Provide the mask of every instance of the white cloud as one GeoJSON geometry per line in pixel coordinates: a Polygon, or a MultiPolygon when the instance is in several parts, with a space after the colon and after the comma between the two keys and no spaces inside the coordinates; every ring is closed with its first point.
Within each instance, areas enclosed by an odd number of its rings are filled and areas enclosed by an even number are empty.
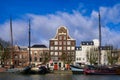
{"type": "Polygon", "coordinates": [[[100,7],[101,14],[102,16],[102,20],[104,20],[104,22],[108,23],[112,22],[112,23],[116,24],[120,23],[120,13],[119,15],[120,11],[120,4],[116,4],[116,5],[112,7],[107,7],[109,8],[105,7],[100,7]]]}
{"type": "MultiPolygon", "coordinates": [[[[31,30],[32,36],[32,44],[36,43],[41,44],[46,44],[48,47],[49,43],[49,39],[53,38],[55,36],[57,28],[61,25],[62,25],[66,26],[69,30],[69,34],[75,39],[76,39],[77,43],[76,45],[80,45],[80,42],[84,40],[91,40],[95,38],[98,38],[98,12],[93,10],[90,16],[83,16],[82,13],[79,12],[74,10],[72,14],[65,12],[56,12],[56,14],[40,15],[30,14],[30,13],[23,16],[27,16],[27,18],[26,20],[22,19],[17,20],[13,20],[13,24],[14,38],[15,41],[19,43],[17,44],[23,44],[27,45],[28,41],[28,23],[26,22],[29,18],[31,19],[31,23],[32,31],[31,30]]],[[[120,23],[120,9],[119,11],[120,4],[118,4],[110,8],[104,7],[100,7],[101,14],[102,18],[102,23],[106,26],[102,28],[102,38],[103,44],[110,43],[117,45],[120,41],[119,35],[120,31],[117,31],[113,29],[111,30],[108,25],[108,23],[111,23],[116,24],[120,23]],[[109,37],[110,35],[110,39],[109,37]],[[108,40],[109,38],[109,41],[108,40]]],[[[5,22],[5,23],[0,25],[1,27],[0,32],[0,37],[6,40],[9,40],[9,22],[5,22]]],[[[119,24],[118,26],[120,26],[119,24]]]]}

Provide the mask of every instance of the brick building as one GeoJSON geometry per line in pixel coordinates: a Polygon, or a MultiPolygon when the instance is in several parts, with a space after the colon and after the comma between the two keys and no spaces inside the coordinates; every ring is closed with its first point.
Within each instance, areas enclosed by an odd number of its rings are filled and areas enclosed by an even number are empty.
{"type": "Polygon", "coordinates": [[[34,45],[31,47],[31,64],[35,66],[37,66],[45,64],[48,62],[49,62],[50,58],[49,54],[49,50],[45,45],[41,45],[38,44],[34,45]]]}
{"type": "Polygon", "coordinates": [[[51,65],[51,67],[54,66],[54,69],[56,65],[56,69],[59,69],[66,66],[63,64],[68,64],[72,63],[75,59],[75,47],[76,43],[75,39],[71,38],[68,32],[68,29],[64,26],[62,26],[58,28],[57,31],[57,32],[54,38],[50,40],[49,45],[49,49],[51,57],[51,62],[52,60],[51,65]]]}

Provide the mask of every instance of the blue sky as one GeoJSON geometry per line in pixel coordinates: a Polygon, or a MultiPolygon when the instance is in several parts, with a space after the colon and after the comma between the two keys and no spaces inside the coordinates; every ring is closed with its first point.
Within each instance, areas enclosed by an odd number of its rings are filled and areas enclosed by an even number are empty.
{"type": "Polygon", "coordinates": [[[119,33],[120,35],[120,1],[118,0],[1,0],[0,3],[0,28],[0,37],[5,40],[10,40],[9,23],[9,17],[12,16],[13,20],[13,26],[14,40],[14,44],[16,44],[26,46],[28,45],[28,38],[27,40],[28,32],[28,19],[31,19],[32,33],[32,44],[44,44],[49,45],[49,39],[53,38],[55,36],[57,28],[62,25],[66,26],[67,27],[72,38],[76,39],[77,44],[75,45],[80,45],[80,42],[83,41],[90,41],[98,38],[98,12],[99,10],[101,14],[102,32],[102,43],[103,45],[107,44],[111,44],[117,46],[119,46],[120,40],[119,33]]]}

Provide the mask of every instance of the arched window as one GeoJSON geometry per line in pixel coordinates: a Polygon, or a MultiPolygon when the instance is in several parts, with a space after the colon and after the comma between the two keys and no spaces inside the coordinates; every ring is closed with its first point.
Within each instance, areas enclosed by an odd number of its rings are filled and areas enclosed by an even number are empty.
{"type": "Polygon", "coordinates": [[[42,62],[42,58],[40,58],[39,61],[42,62]]]}
{"type": "Polygon", "coordinates": [[[35,56],[34,61],[37,61],[37,57],[36,58],[35,56]]]}

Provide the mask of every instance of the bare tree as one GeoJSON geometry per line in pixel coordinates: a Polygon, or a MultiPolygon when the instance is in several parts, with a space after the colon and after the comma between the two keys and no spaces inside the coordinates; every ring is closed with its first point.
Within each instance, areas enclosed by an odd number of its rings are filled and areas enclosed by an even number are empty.
{"type": "Polygon", "coordinates": [[[64,63],[65,64],[69,64],[74,61],[74,53],[70,52],[72,53],[62,53],[61,58],[61,59],[64,63]]]}
{"type": "Polygon", "coordinates": [[[98,48],[91,47],[88,51],[87,49],[87,54],[86,55],[88,62],[92,65],[97,63],[98,61],[98,48]]]}
{"type": "Polygon", "coordinates": [[[42,63],[45,64],[50,61],[50,56],[49,52],[43,52],[41,56],[42,56],[42,63]]]}
{"type": "Polygon", "coordinates": [[[113,46],[109,46],[109,48],[110,49],[106,50],[107,54],[108,64],[111,65],[112,65],[118,62],[119,55],[118,50],[117,48],[113,48],[113,46]]]}
{"type": "Polygon", "coordinates": [[[10,58],[10,51],[8,47],[10,45],[9,42],[5,41],[0,38],[0,61],[2,66],[4,66],[5,62],[10,58]]]}

